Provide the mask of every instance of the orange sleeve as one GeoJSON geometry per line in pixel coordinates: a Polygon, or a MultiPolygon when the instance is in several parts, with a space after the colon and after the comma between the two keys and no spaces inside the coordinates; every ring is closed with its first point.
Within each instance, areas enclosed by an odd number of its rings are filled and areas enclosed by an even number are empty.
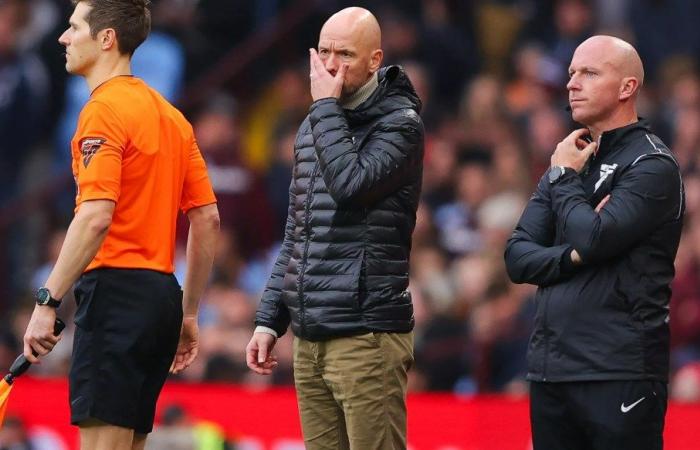
{"type": "Polygon", "coordinates": [[[185,213],[192,208],[206,205],[216,203],[216,199],[213,190],[207,171],[205,162],[195,140],[193,139],[188,161],[188,165],[186,171],[180,208],[185,213]]]}
{"type": "Polygon", "coordinates": [[[127,135],[122,122],[107,105],[94,101],[89,101],[81,113],[75,138],[78,146],[77,159],[74,163],[77,168],[76,180],[79,193],[76,206],[87,200],[100,200],[105,199],[117,202],[120,196],[123,153],[127,143],[127,135]]]}

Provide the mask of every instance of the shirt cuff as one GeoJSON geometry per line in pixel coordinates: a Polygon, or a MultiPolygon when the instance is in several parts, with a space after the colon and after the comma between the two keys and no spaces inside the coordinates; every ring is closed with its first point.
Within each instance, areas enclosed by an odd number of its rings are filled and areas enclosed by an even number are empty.
{"type": "Polygon", "coordinates": [[[254,333],[258,333],[260,332],[270,334],[274,336],[275,338],[279,338],[277,332],[273,329],[268,327],[262,326],[257,326],[254,331],[254,333]]]}

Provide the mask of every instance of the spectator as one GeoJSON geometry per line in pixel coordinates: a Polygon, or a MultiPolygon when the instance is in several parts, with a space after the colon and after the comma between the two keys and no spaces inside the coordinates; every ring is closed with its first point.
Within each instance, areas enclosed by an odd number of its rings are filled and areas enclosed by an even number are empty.
{"type": "Polygon", "coordinates": [[[23,0],[5,0],[0,3],[0,143],[0,208],[17,194],[17,184],[23,164],[41,135],[45,125],[44,99],[48,94],[48,81],[44,65],[33,51],[29,50],[20,51],[19,37],[27,23],[29,15],[29,3],[23,0]]]}
{"type": "Polygon", "coordinates": [[[194,119],[193,125],[198,144],[206,161],[214,190],[220,206],[221,226],[233,234],[243,256],[249,258],[267,249],[272,242],[272,218],[262,177],[245,162],[241,148],[241,134],[237,103],[233,98],[219,93],[210,100],[194,119]]]}

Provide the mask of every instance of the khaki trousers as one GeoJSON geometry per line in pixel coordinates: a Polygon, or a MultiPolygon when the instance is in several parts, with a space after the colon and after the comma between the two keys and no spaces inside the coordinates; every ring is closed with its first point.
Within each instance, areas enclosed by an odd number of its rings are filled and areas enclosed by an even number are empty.
{"type": "Polygon", "coordinates": [[[313,342],[298,338],[294,338],[294,377],[304,440],[307,450],[374,450],[406,450],[406,404],[407,372],[413,363],[413,333],[373,333],[318,342],[313,342]]]}

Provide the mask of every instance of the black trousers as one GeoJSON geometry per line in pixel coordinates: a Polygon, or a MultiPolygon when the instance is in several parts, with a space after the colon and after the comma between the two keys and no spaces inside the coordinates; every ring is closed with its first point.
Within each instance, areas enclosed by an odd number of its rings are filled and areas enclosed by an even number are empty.
{"type": "Polygon", "coordinates": [[[667,405],[667,386],[664,382],[641,380],[628,381],[597,381],[550,383],[531,382],[530,405],[533,450],[663,450],[663,435],[664,421],[667,405]]]}

